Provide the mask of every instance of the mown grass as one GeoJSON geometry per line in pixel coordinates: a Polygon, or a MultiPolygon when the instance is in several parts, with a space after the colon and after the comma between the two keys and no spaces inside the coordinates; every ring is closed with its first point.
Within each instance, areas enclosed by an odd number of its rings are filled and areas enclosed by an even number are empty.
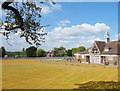
{"type": "Polygon", "coordinates": [[[112,81],[117,82],[118,80],[118,70],[117,68],[112,66],[108,66],[104,68],[104,66],[96,65],[80,64],[78,65],[66,62],[60,62],[48,61],[42,60],[40,63],[40,60],[36,59],[14,59],[12,60],[2,60],[2,88],[5,89],[71,89],[80,88],[79,85],[75,85],[78,84],[83,84],[87,83],[91,81],[112,81]]]}

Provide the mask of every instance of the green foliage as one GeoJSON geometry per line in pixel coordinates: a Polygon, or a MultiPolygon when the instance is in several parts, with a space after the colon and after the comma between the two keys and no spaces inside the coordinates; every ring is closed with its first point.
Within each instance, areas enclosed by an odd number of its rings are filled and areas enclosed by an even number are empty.
{"type": "Polygon", "coordinates": [[[61,46],[58,48],[54,48],[54,50],[65,50],[65,47],[61,46]]]}
{"type": "Polygon", "coordinates": [[[67,56],[72,56],[72,50],[68,50],[67,52],[67,56]]]}
{"type": "Polygon", "coordinates": [[[77,48],[72,48],[72,56],[75,56],[73,55],[77,52],[77,48]]]}
{"type": "Polygon", "coordinates": [[[20,55],[21,54],[18,50],[17,53],[17,55],[20,55]]]}
{"type": "Polygon", "coordinates": [[[7,39],[9,38],[9,34],[13,33],[14,34],[18,32],[19,32],[20,39],[22,37],[24,37],[27,43],[28,42],[30,44],[35,44],[36,46],[40,46],[42,41],[43,43],[44,42],[43,40],[46,38],[42,37],[48,33],[44,33],[44,28],[42,28],[48,26],[49,25],[41,26],[41,21],[40,23],[41,17],[41,13],[40,15],[42,8],[38,6],[37,6],[36,2],[29,2],[26,0],[21,1],[23,2],[14,2],[8,6],[11,6],[16,9],[17,9],[20,14],[20,16],[22,16],[24,24],[23,25],[25,26],[21,26],[24,28],[24,31],[19,28],[20,29],[13,27],[15,26],[19,26],[20,24],[20,23],[17,18],[14,12],[10,10],[6,10],[7,13],[5,17],[6,18],[3,22],[3,24],[5,23],[8,25],[3,25],[8,32],[4,32],[3,34],[7,39]]]}
{"type": "Polygon", "coordinates": [[[64,51],[66,50],[65,47],[61,46],[59,48],[55,48],[53,49],[58,52],[54,53],[56,54],[52,56],[54,57],[62,57],[66,55],[66,53],[64,51]]]}
{"type": "Polygon", "coordinates": [[[26,53],[25,49],[23,48],[21,55],[25,56],[26,57],[27,56],[26,53]]]}
{"type": "Polygon", "coordinates": [[[78,52],[82,52],[86,50],[87,49],[83,46],[81,46],[77,48],[73,48],[72,51],[72,56],[74,56],[74,54],[78,52]]]}
{"type": "Polygon", "coordinates": [[[60,55],[59,54],[55,54],[55,55],[52,56],[54,57],[60,57],[60,55]]]}
{"type": "Polygon", "coordinates": [[[60,52],[59,55],[61,57],[65,56],[65,52],[60,52]]]}
{"type": "Polygon", "coordinates": [[[87,49],[83,46],[79,46],[81,47],[77,48],[77,52],[82,52],[86,50],[87,49]]]}
{"type": "Polygon", "coordinates": [[[78,47],[80,48],[72,48],[72,50],[68,50],[66,51],[65,52],[66,48],[62,46],[58,48],[55,48],[53,49],[59,52],[55,54],[54,57],[58,57],[69,56],[74,56],[74,54],[78,52],[82,52],[86,50],[87,49],[83,46],[78,47]]]}
{"type": "Polygon", "coordinates": [[[67,52],[61,51],[60,52],[52,56],[55,57],[62,57],[67,56],[67,52]]]}
{"type": "Polygon", "coordinates": [[[38,49],[36,53],[37,56],[40,57],[45,57],[46,55],[46,51],[45,51],[42,49],[38,49]]]}
{"type": "Polygon", "coordinates": [[[36,54],[37,48],[33,46],[30,47],[26,49],[26,53],[27,57],[36,57],[36,54]]]}

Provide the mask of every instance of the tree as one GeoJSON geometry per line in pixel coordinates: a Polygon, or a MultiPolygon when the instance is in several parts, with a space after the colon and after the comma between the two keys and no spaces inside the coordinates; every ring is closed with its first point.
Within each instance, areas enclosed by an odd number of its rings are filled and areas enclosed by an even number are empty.
{"type": "Polygon", "coordinates": [[[77,48],[72,48],[72,56],[74,56],[74,54],[78,52],[82,52],[86,50],[87,49],[83,46],[81,46],[77,48]]]}
{"type": "Polygon", "coordinates": [[[65,56],[65,52],[63,51],[59,53],[60,58],[61,57],[65,56]]]}
{"type": "Polygon", "coordinates": [[[68,50],[67,52],[67,56],[72,56],[72,50],[68,50]]]}
{"type": "Polygon", "coordinates": [[[27,56],[26,53],[25,49],[23,48],[21,55],[26,56],[27,56]]]}
{"type": "Polygon", "coordinates": [[[86,50],[87,49],[83,46],[80,46],[77,50],[77,52],[82,52],[86,50]]]}
{"type": "Polygon", "coordinates": [[[54,57],[62,57],[66,55],[65,50],[66,50],[65,47],[61,46],[57,48],[54,48],[55,54],[54,52],[54,57]]]}
{"type": "Polygon", "coordinates": [[[17,55],[20,55],[22,53],[19,51],[17,51],[17,55]]]}
{"type": "Polygon", "coordinates": [[[42,49],[38,49],[36,53],[37,56],[40,57],[45,57],[46,55],[46,51],[45,51],[42,49]]]}
{"type": "Polygon", "coordinates": [[[54,48],[54,50],[65,50],[65,47],[61,46],[58,48],[54,48]]]}
{"type": "MultiPolygon", "coordinates": [[[[42,26],[40,23],[41,15],[41,9],[43,8],[38,7],[36,4],[36,2],[28,2],[28,0],[22,0],[22,2],[14,2],[14,0],[9,0],[5,1],[2,5],[2,8],[6,10],[7,10],[6,18],[4,22],[3,20],[2,23],[1,30],[4,27],[5,32],[2,32],[3,35],[6,36],[7,39],[9,39],[9,34],[14,33],[14,34],[18,32],[20,37],[24,37],[27,43],[28,42],[29,44],[33,44],[33,42],[36,46],[40,46],[42,42],[46,42],[43,40],[45,40],[44,35],[48,34],[44,32],[44,27],[49,26],[47,25],[42,26]],[[11,6],[9,5],[12,4],[11,6]]],[[[39,3],[44,3],[42,2],[47,1],[47,2],[50,0],[46,0],[42,1],[40,0],[41,2],[39,3]]],[[[51,0],[53,4],[56,4],[52,1],[54,0],[51,0]]]]}
{"type": "Polygon", "coordinates": [[[0,50],[0,57],[4,57],[6,54],[5,48],[3,47],[1,47],[0,50]]]}
{"type": "Polygon", "coordinates": [[[37,48],[33,46],[30,47],[26,49],[26,53],[27,57],[35,57],[36,55],[37,48]]]}
{"type": "Polygon", "coordinates": [[[73,55],[77,52],[77,48],[72,48],[72,56],[75,56],[73,55]]]}

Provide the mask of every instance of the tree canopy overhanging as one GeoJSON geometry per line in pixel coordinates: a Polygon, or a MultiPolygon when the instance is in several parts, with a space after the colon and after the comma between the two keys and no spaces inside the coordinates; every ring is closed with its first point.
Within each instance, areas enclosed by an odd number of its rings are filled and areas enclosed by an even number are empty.
{"type": "MultiPolygon", "coordinates": [[[[25,38],[26,42],[28,42],[30,44],[35,44],[36,46],[40,46],[42,42],[46,42],[45,41],[44,35],[46,35],[48,34],[44,32],[45,28],[43,27],[49,26],[49,24],[47,25],[42,25],[40,20],[41,18],[41,13],[40,15],[42,8],[36,5],[36,2],[28,2],[28,0],[22,0],[22,2],[14,2],[14,0],[7,0],[2,4],[2,8],[7,11],[7,13],[5,17],[5,21],[4,21],[2,26],[1,27],[2,30],[3,26],[5,31],[1,33],[7,38],[5,39],[9,39],[9,34],[12,33],[18,33],[20,37],[21,37],[25,38]]],[[[40,0],[40,4],[45,2],[49,2],[49,0],[41,0],[43,1],[40,0]]],[[[54,0],[50,0],[53,4],[56,4],[52,1],[54,0]]]]}

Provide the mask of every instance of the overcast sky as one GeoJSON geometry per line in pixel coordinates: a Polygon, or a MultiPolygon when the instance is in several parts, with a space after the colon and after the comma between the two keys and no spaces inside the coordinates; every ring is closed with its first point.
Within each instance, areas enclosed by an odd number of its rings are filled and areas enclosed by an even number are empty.
{"type": "MultiPolygon", "coordinates": [[[[50,26],[46,28],[48,34],[46,37],[45,43],[43,43],[41,47],[38,47],[47,51],[50,50],[51,50],[55,47],[63,46],[69,49],[76,47],[78,47],[82,45],[88,48],[88,47],[92,46],[92,45],[95,40],[99,40],[104,41],[104,35],[105,31],[109,31],[111,39],[111,40],[115,40],[117,39],[118,25],[118,3],[116,2],[101,2],[97,3],[93,2],[85,2],[87,3],[79,2],[57,2],[54,6],[48,5],[50,4],[44,4],[40,6],[44,9],[42,9],[42,13],[41,24],[50,24],[50,26]]],[[[11,47],[6,41],[4,37],[0,35],[0,37],[3,41],[1,46],[4,46],[6,50],[11,51],[20,51],[24,48],[26,48],[30,46],[30,45],[26,43],[24,39],[19,38],[19,36],[17,35],[11,35],[9,41],[12,45],[11,47]]],[[[1,16],[2,16],[1,12],[0,15],[1,16]]],[[[67,0],[70,1],[72,0],[67,0]]],[[[110,0],[112,1],[114,0],[110,0]]]]}

